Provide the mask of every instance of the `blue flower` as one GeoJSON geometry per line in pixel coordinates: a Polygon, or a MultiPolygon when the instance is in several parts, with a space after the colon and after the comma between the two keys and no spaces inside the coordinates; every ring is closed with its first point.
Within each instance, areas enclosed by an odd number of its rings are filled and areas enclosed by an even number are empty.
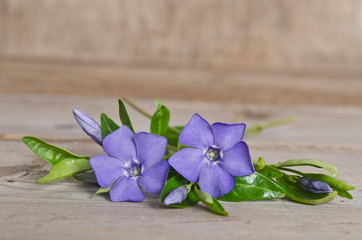
{"type": "Polygon", "coordinates": [[[82,128],[86,134],[90,136],[94,141],[100,145],[102,145],[102,136],[101,129],[97,122],[87,114],[85,113],[79,109],[75,108],[73,111],[73,114],[75,118],[78,123],[82,128]]]}
{"type": "Polygon", "coordinates": [[[303,178],[299,178],[297,181],[302,188],[306,190],[316,194],[323,193],[329,193],[333,192],[333,189],[325,182],[318,180],[313,179],[306,177],[301,177],[303,178]]]}
{"type": "Polygon", "coordinates": [[[143,201],[145,197],[139,186],[146,191],[153,194],[159,194],[166,182],[169,165],[167,161],[162,159],[165,153],[167,145],[167,139],[163,137],[148,133],[142,132],[135,134],[125,125],[104,138],[103,145],[104,151],[109,155],[102,155],[91,158],[89,162],[95,173],[99,185],[104,188],[108,188],[114,184],[109,193],[112,201],[143,201]]]}
{"type": "Polygon", "coordinates": [[[188,189],[183,186],[181,186],[171,191],[168,196],[164,199],[163,203],[166,205],[176,204],[180,203],[185,200],[188,194],[188,189]]]}
{"type": "Polygon", "coordinates": [[[200,189],[209,194],[215,198],[225,195],[233,189],[235,185],[235,180],[234,176],[243,176],[253,174],[255,171],[252,163],[247,144],[242,141],[246,126],[242,123],[238,124],[214,123],[211,128],[209,123],[198,114],[196,112],[181,133],[178,141],[184,145],[190,146],[194,148],[184,148],[174,154],[169,160],[170,165],[185,178],[191,182],[196,182],[199,180],[200,189]]]}

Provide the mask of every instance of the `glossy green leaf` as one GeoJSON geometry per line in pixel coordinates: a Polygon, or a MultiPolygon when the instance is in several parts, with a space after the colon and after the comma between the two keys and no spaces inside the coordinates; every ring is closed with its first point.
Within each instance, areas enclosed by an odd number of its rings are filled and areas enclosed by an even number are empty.
{"type": "Polygon", "coordinates": [[[130,119],[125,105],[122,100],[123,99],[119,99],[118,101],[119,105],[119,113],[120,119],[122,123],[122,124],[128,126],[135,134],[135,132],[130,119]]]}
{"type": "Polygon", "coordinates": [[[337,190],[339,196],[352,200],[353,198],[353,197],[349,192],[345,191],[337,190]]]}
{"type": "Polygon", "coordinates": [[[225,211],[223,207],[219,202],[219,201],[207,193],[197,189],[196,186],[193,188],[196,194],[196,195],[201,202],[212,211],[217,214],[225,216],[229,215],[227,214],[229,213],[225,211]]]}
{"type": "Polygon", "coordinates": [[[302,203],[306,204],[315,205],[325,203],[333,200],[337,195],[337,191],[335,191],[329,194],[316,194],[303,189],[299,185],[296,181],[292,179],[286,174],[284,174],[283,177],[279,178],[276,179],[278,183],[285,191],[287,195],[291,200],[302,203]]]}
{"type": "Polygon", "coordinates": [[[283,198],[285,195],[284,190],[280,186],[270,179],[259,173],[255,172],[254,174],[246,176],[240,177],[236,177],[236,182],[235,186],[233,190],[227,194],[217,199],[222,201],[237,202],[251,200],[257,200],[274,199],[283,198]]]}
{"type": "Polygon", "coordinates": [[[321,160],[311,159],[292,159],[281,163],[279,163],[276,165],[282,167],[301,166],[311,166],[313,167],[326,169],[328,171],[335,177],[338,176],[338,171],[336,167],[329,163],[321,160]]]}
{"type": "MultiPolygon", "coordinates": [[[[163,203],[164,199],[169,195],[171,191],[181,186],[183,186],[189,184],[190,182],[188,181],[180,175],[177,175],[168,180],[162,191],[160,195],[160,200],[159,198],[160,203],[163,203]]],[[[170,205],[169,206],[180,208],[184,208],[196,205],[199,201],[194,191],[192,189],[188,194],[186,199],[182,202],[180,204],[176,204],[170,205]]]]}
{"type": "Polygon", "coordinates": [[[79,181],[85,182],[88,183],[97,183],[97,181],[95,173],[92,171],[90,172],[86,172],[78,174],[73,176],[73,178],[79,181]]]}
{"type": "Polygon", "coordinates": [[[302,175],[305,177],[308,177],[312,179],[323,181],[329,184],[331,188],[341,191],[347,191],[354,190],[355,188],[355,187],[350,185],[344,181],[328,175],[322,174],[307,173],[302,175]]]}
{"type": "Polygon", "coordinates": [[[70,158],[85,158],[89,159],[89,157],[85,156],[80,156],[70,152],[62,148],[52,145],[32,136],[26,136],[24,137],[23,138],[23,142],[36,154],[41,158],[46,161],[54,165],[55,164],[65,159],[70,158]]]}
{"type": "Polygon", "coordinates": [[[67,178],[75,175],[79,173],[87,171],[92,169],[89,163],[89,159],[85,158],[68,158],[59,162],[52,166],[49,173],[45,177],[41,178],[36,181],[39,184],[43,184],[63,180],[67,178]]]}
{"type": "Polygon", "coordinates": [[[264,175],[265,176],[269,178],[278,178],[283,176],[283,173],[281,171],[274,167],[268,165],[263,168],[264,169],[258,170],[259,173],[264,175]]]}
{"type": "Polygon", "coordinates": [[[170,118],[170,113],[168,109],[163,105],[162,104],[159,99],[156,99],[156,104],[157,108],[151,119],[151,123],[150,128],[151,133],[158,134],[156,135],[164,136],[166,133],[168,129],[168,126],[170,118]]]}
{"type": "Polygon", "coordinates": [[[103,139],[109,134],[120,128],[113,120],[109,118],[106,114],[102,113],[101,116],[101,123],[102,137],[103,139]]]}

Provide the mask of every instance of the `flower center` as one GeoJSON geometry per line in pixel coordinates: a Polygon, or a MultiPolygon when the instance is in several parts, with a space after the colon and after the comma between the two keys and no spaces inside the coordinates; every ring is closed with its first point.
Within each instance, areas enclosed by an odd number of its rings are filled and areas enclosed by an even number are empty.
{"type": "Polygon", "coordinates": [[[209,147],[206,152],[205,154],[207,159],[208,160],[212,162],[214,162],[220,159],[221,157],[221,149],[216,147],[209,147]]]}
{"type": "Polygon", "coordinates": [[[137,178],[142,173],[143,169],[142,164],[137,160],[132,160],[125,164],[125,175],[128,177],[132,177],[137,178]]]}
{"type": "Polygon", "coordinates": [[[133,167],[132,174],[135,178],[136,177],[140,175],[140,169],[138,167],[135,167],[134,169],[133,167]]]}

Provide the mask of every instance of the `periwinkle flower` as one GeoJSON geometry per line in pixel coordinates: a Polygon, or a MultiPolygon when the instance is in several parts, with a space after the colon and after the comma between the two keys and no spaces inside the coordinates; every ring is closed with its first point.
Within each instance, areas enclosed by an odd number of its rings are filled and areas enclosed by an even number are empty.
{"type": "Polygon", "coordinates": [[[79,109],[76,108],[73,110],[73,114],[76,120],[81,127],[87,135],[89,135],[94,141],[100,145],[102,145],[102,136],[101,129],[98,123],[92,118],[87,114],[79,109]]]}
{"type": "Polygon", "coordinates": [[[171,191],[168,196],[164,199],[163,203],[166,205],[176,204],[180,203],[185,200],[188,194],[188,189],[183,186],[181,186],[171,191]]]}
{"type": "Polygon", "coordinates": [[[174,154],[169,160],[170,165],[185,178],[191,182],[196,182],[199,180],[200,189],[205,192],[216,198],[224,195],[231,191],[235,185],[235,180],[234,176],[243,176],[253,174],[255,171],[252,163],[247,144],[242,141],[246,126],[242,123],[237,124],[215,123],[211,127],[209,123],[198,114],[196,112],[182,131],[179,137],[179,141],[184,145],[190,146],[194,148],[184,148],[174,154]]]}
{"type": "Polygon", "coordinates": [[[329,184],[323,181],[313,179],[306,177],[302,177],[297,180],[297,181],[301,187],[302,188],[306,190],[316,194],[323,193],[329,193],[333,192],[333,190],[329,185],[329,184]]]}
{"type": "Polygon", "coordinates": [[[128,126],[123,125],[117,130],[106,136],[103,141],[103,145],[104,151],[109,155],[102,155],[91,158],[89,162],[95,173],[99,185],[104,188],[108,188],[114,184],[109,193],[112,201],[134,201],[136,202],[143,201],[145,197],[139,187],[152,194],[159,194],[165,184],[169,167],[168,161],[162,159],[165,153],[167,145],[167,138],[149,133],[142,132],[135,134],[130,130],[128,126]]]}

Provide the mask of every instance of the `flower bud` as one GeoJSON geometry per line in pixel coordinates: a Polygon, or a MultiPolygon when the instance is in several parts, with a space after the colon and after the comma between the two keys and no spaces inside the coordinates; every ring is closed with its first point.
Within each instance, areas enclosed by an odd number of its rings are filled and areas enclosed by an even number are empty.
{"type": "Polygon", "coordinates": [[[102,136],[101,129],[98,123],[92,118],[81,110],[75,108],[73,111],[74,116],[79,125],[81,126],[85,133],[91,137],[94,141],[100,145],[102,145],[102,136]]]}
{"type": "Polygon", "coordinates": [[[311,192],[316,194],[321,193],[329,193],[333,192],[333,189],[325,182],[318,180],[313,179],[306,177],[302,177],[297,180],[300,186],[304,189],[311,192]]]}
{"type": "Polygon", "coordinates": [[[171,191],[169,195],[165,198],[163,203],[166,205],[176,204],[180,203],[184,200],[185,200],[188,194],[188,190],[185,187],[181,186],[171,191]]]}

